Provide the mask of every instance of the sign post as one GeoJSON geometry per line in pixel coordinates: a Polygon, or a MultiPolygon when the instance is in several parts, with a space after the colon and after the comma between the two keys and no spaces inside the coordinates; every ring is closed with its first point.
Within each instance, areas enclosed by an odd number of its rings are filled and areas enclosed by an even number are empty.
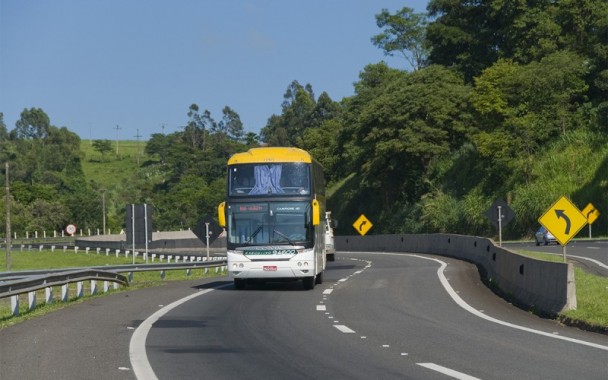
{"type": "Polygon", "coordinates": [[[207,259],[208,261],[210,257],[209,244],[209,236],[210,238],[209,224],[211,223],[207,222],[205,223],[206,229],[206,253],[207,259]]]}
{"type": "Polygon", "coordinates": [[[498,228],[499,236],[499,246],[502,246],[502,229],[503,225],[507,225],[515,216],[515,212],[511,209],[505,201],[501,199],[496,200],[484,214],[492,224],[498,228]]]}
{"type": "Polygon", "coordinates": [[[201,220],[199,220],[192,230],[197,237],[201,242],[206,245],[206,252],[208,261],[210,257],[210,245],[222,234],[223,230],[215,220],[209,215],[205,215],[201,220]]]}
{"type": "Polygon", "coordinates": [[[538,220],[547,230],[553,234],[556,239],[562,246],[563,259],[566,263],[566,246],[570,239],[576,235],[587,223],[587,219],[581,212],[566,196],[561,196],[538,220]]]}

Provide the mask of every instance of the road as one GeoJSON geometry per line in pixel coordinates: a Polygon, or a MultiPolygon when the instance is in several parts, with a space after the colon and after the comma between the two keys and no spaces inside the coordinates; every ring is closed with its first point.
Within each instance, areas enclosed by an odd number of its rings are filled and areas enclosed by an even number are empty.
{"type": "Polygon", "coordinates": [[[475,379],[606,379],[608,375],[608,338],[604,335],[582,331],[542,319],[518,309],[498,298],[482,284],[475,265],[444,257],[401,254],[341,253],[335,262],[329,263],[324,282],[311,291],[303,291],[300,283],[277,283],[236,291],[228,279],[192,281],[98,298],[0,331],[0,366],[3,379],[63,378],[94,379],[98,378],[131,379],[148,370],[160,379],[300,379],[323,378],[346,379],[475,379]],[[173,308],[170,302],[191,297],[173,308]]]}
{"type": "MultiPolygon", "coordinates": [[[[567,260],[574,262],[579,266],[584,268],[588,271],[597,275],[608,276],[608,240],[571,240],[566,247],[566,252],[567,260]]],[[[561,256],[563,247],[558,244],[542,245],[536,246],[534,242],[518,242],[514,243],[504,243],[503,247],[510,249],[517,249],[550,253],[561,256]]]]}

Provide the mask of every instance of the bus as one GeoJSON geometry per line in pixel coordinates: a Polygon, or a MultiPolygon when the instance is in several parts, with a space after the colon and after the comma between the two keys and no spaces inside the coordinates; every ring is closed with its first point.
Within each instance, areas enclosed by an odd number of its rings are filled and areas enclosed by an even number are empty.
{"type": "Polygon", "coordinates": [[[234,154],[227,162],[227,198],[218,207],[219,224],[226,229],[228,271],[236,289],[244,289],[249,281],[301,280],[305,289],[310,290],[323,281],[323,273],[326,267],[326,257],[324,236],[326,221],[320,217],[325,214],[325,180],[322,167],[307,151],[289,147],[263,147],[250,149],[246,152],[234,154]]]}

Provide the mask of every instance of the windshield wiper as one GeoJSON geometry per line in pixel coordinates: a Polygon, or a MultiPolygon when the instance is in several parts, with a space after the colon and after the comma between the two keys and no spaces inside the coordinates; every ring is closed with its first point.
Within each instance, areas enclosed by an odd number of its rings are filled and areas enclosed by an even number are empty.
{"type": "Polygon", "coordinates": [[[275,229],[273,229],[273,232],[279,235],[284,238],[293,246],[297,245],[287,236],[281,232],[275,229]]]}
{"type": "Polygon", "coordinates": [[[253,233],[248,239],[245,243],[247,244],[251,243],[251,242],[257,235],[262,229],[263,226],[261,224],[253,233]]]}

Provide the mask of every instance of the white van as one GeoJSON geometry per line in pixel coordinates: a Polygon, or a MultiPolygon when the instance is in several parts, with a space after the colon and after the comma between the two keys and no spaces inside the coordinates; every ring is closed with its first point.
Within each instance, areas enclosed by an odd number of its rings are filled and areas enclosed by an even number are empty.
{"type": "Polygon", "coordinates": [[[326,257],[327,261],[335,261],[335,252],[333,228],[331,217],[331,212],[327,210],[326,214],[325,233],[325,245],[326,257]]]}

